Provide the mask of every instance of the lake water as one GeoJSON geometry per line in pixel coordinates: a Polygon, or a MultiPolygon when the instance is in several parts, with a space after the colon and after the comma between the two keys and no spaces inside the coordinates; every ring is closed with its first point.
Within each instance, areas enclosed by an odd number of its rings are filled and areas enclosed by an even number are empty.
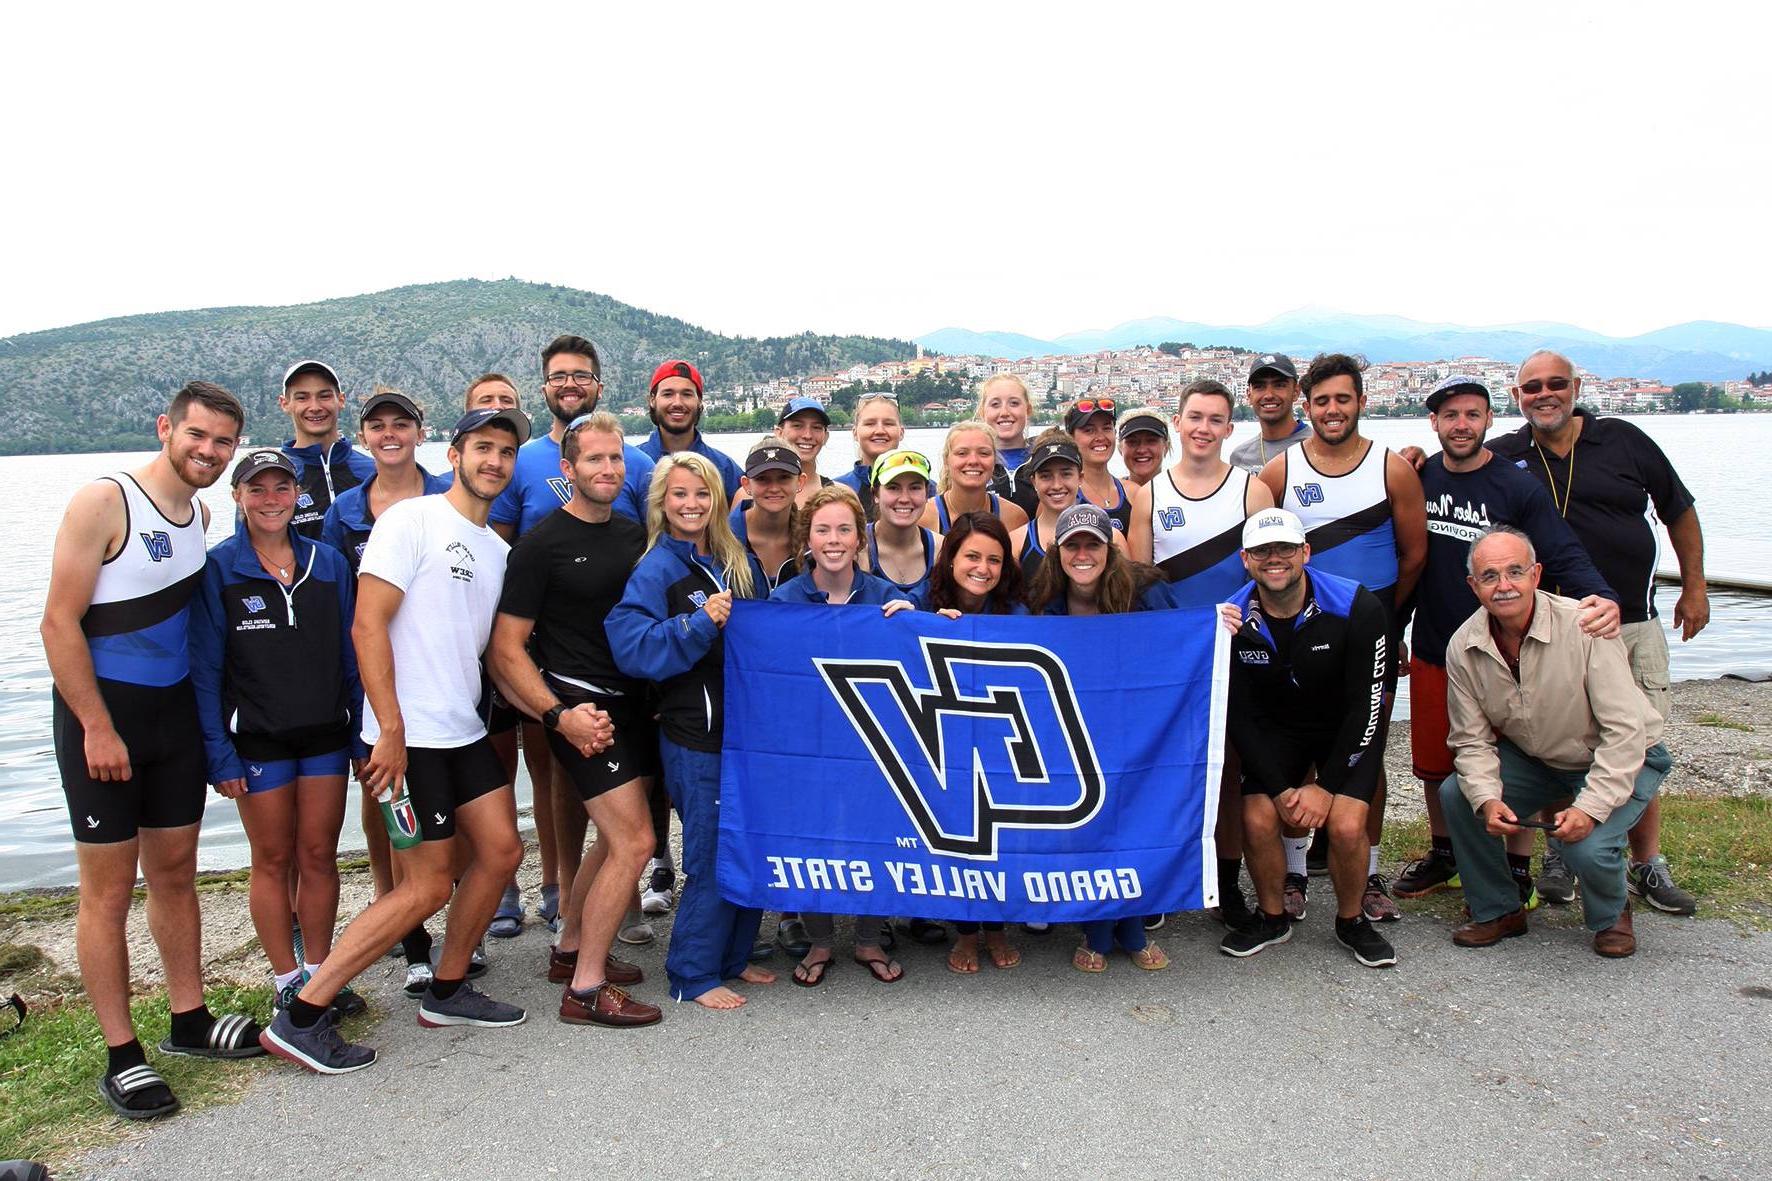
{"type": "MultiPolygon", "coordinates": [[[[0,588],[0,889],[73,883],[72,841],[52,753],[49,728],[50,680],[38,636],[54,536],[64,506],[75,488],[100,475],[141,465],[146,454],[0,457],[0,476],[13,512],[0,520],[0,551],[9,555],[0,588]]],[[[1636,420],[1664,448],[1697,499],[1705,533],[1708,569],[1713,575],[1772,580],[1766,519],[1737,503],[1730,489],[1739,487],[1752,457],[1772,449],[1772,415],[1651,417],[1636,420]]],[[[1676,680],[1772,670],[1772,598],[1722,593],[1714,595],[1711,627],[1688,645],[1669,634],[1676,680]]],[[[234,804],[210,794],[198,859],[206,870],[246,864],[247,848],[234,804]]],[[[1418,420],[1380,419],[1365,424],[1367,433],[1389,446],[1419,445],[1433,451],[1431,432],[1418,420]]],[[[224,537],[232,528],[230,495],[225,480],[203,494],[212,511],[211,543],[224,537]]],[[[821,472],[833,476],[848,470],[855,456],[849,434],[835,433],[821,458],[821,472]]],[[[938,458],[943,432],[935,430],[912,430],[906,443],[938,458]]],[[[711,442],[740,459],[755,436],[716,436],[711,442]]],[[[420,461],[433,472],[444,468],[442,444],[427,444],[420,461]]],[[[1674,591],[1664,587],[1659,599],[1664,621],[1671,618],[1674,591]]],[[[1253,424],[1239,423],[1231,446],[1252,436],[1253,424]]],[[[341,842],[348,848],[359,834],[349,820],[341,842]]],[[[520,774],[519,804],[527,807],[528,783],[520,774]]],[[[1672,552],[1664,544],[1664,568],[1673,568],[1672,552]]],[[[1518,426],[1513,420],[1496,423],[1497,432],[1518,426]]]]}

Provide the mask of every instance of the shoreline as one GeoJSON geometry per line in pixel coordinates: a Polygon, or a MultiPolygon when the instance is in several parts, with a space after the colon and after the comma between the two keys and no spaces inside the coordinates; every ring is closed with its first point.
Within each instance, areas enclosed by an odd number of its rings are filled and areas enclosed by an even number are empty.
{"type": "MultiPolygon", "coordinates": [[[[1667,740],[1676,762],[1669,780],[1669,796],[1772,800],[1772,683],[1723,678],[1675,682],[1673,713],[1667,740]]],[[[59,885],[0,893],[0,997],[17,988],[26,998],[63,996],[79,991],[73,941],[78,888],[59,885]]],[[[200,872],[206,976],[210,983],[261,984],[266,970],[247,907],[247,868],[200,872]]],[[[1421,790],[1412,776],[1407,724],[1393,727],[1386,746],[1386,769],[1392,786],[1386,819],[1396,830],[1420,823],[1424,815],[1421,790]]],[[[140,886],[128,926],[133,983],[139,989],[155,988],[161,980],[159,960],[147,929],[140,886]]],[[[361,852],[341,851],[340,926],[361,911],[371,899],[371,881],[361,852]]],[[[536,846],[530,838],[517,878],[531,908],[539,891],[540,869],[536,846]]]]}

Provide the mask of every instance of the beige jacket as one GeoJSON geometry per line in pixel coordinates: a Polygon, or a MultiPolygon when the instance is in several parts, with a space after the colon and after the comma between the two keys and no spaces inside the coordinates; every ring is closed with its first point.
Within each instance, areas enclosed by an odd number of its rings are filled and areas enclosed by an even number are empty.
{"type": "Polygon", "coordinates": [[[1587,771],[1586,785],[1574,805],[1601,822],[1630,797],[1647,748],[1661,740],[1664,724],[1633,679],[1622,641],[1593,639],[1580,631],[1575,601],[1538,590],[1531,624],[1520,648],[1520,680],[1516,683],[1490,632],[1488,612],[1480,608],[1453,634],[1447,649],[1449,736],[1460,785],[1473,809],[1503,796],[1496,737],[1505,737],[1527,754],[1560,771],[1587,771]]]}

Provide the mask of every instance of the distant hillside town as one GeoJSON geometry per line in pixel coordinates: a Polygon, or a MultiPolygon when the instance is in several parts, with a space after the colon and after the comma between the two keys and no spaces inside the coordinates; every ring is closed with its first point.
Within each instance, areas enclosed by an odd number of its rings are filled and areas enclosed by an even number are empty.
{"type": "MultiPolygon", "coordinates": [[[[970,411],[976,403],[970,391],[986,377],[1007,372],[1022,377],[1038,403],[1051,406],[1079,397],[1109,397],[1130,405],[1176,406],[1183,386],[1198,378],[1213,378],[1240,392],[1245,384],[1252,352],[1238,348],[1164,344],[1075,355],[1053,355],[1016,359],[918,354],[908,359],[853,365],[834,373],[779,379],[708,392],[708,408],[711,413],[742,414],[774,409],[794,396],[810,396],[828,404],[836,393],[856,387],[929,390],[935,378],[956,395],[914,406],[926,419],[970,411]]],[[[1370,413],[1387,414],[1418,412],[1428,391],[1449,374],[1472,374],[1488,384],[1498,410],[1506,409],[1517,362],[1465,355],[1441,362],[1375,362],[1365,373],[1370,413]]],[[[1582,368],[1582,403],[1599,412],[1641,414],[1705,408],[1679,404],[1675,388],[1651,377],[1601,377],[1582,368]]],[[[1772,409],[1772,386],[1758,388],[1746,380],[1704,384],[1704,391],[1717,394],[1713,408],[1772,409]]],[[[1301,372],[1309,358],[1294,357],[1301,372]]]]}

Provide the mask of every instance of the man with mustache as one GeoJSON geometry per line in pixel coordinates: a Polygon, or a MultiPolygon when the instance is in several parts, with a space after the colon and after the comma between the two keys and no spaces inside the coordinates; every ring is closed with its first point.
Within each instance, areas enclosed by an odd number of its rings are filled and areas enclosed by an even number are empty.
{"type": "MultiPolygon", "coordinates": [[[[1297,514],[1306,529],[1316,569],[1358,582],[1377,597],[1391,618],[1389,652],[1394,664],[1387,674],[1379,740],[1381,750],[1388,727],[1398,671],[1395,665],[1406,620],[1402,615],[1425,563],[1427,540],[1421,485],[1412,464],[1360,434],[1359,421],[1365,402],[1362,359],[1343,354],[1321,354],[1313,359],[1300,383],[1312,432],[1296,446],[1282,451],[1261,472],[1278,505],[1297,514]]],[[[1369,866],[1363,913],[1372,921],[1395,921],[1402,918],[1377,867],[1385,804],[1385,779],[1381,768],[1368,816],[1369,866]]],[[[1287,834],[1289,914],[1302,918],[1306,902],[1308,834],[1287,834]]]]}
{"type": "MultiPolygon", "coordinates": [[[[1583,629],[1595,637],[1618,634],[1617,595],[1604,581],[1542,487],[1517,466],[1493,455],[1483,444],[1493,419],[1490,392],[1476,378],[1455,374],[1440,382],[1425,400],[1442,451],[1425,462],[1421,472],[1427,515],[1427,556],[1414,616],[1410,668],[1412,754],[1416,777],[1422,781],[1431,837],[1429,853],[1409,863],[1393,884],[1397,897],[1415,898],[1458,883],[1457,863],[1439,801],[1439,785],[1453,773],[1446,702],[1446,639],[1479,607],[1466,580],[1470,542],[1494,525],[1509,524],[1525,531],[1557,584],[1579,597],[1583,629]]],[[[1527,908],[1534,906],[1529,855],[1509,853],[1509,864],[1527,908]]]]}
{"type": "Polygon", "coordinates": [[[656,429],[637,448],[656,463],[666,455],[682,451],[693,451],[709,459],[719,471],[729,502],[740,488],[741,469],[732,458],[708,445],[698,428],[703,413],[705,389],[702,376],[693,364],[685,360],[667,360],[659,365],[652,374],[647,400],[648,414],[656,429]]]}
{"type": "Polygon", "coordinates": [[[1479,536],[1468,553],[1469,584],[1482,606],[1453,635],[1447,646],[1448,703],[1457,774],[1441,786],[1441,805],[1449,825],[1471,919],[1452,933],[1456,945],[1480,948],[1527,932],[1525,909],[1503,855],[1503,839],[1523,832],[1518,820],[1548,808],[1567,862],[1580,881],[1585,921],[1598,956],[1624,958],[1637,950],[1625,876],[1627,833],[1657,792],[1671,764],[1660,738],[1665,723],[1634,680],[1623,641],[1595,638],[1582,628],[1577,603],[1540,590],[1541,569],[1529,538],[1509,526],[1495,526],[1479,536]]]}
{"type": "MultiPolygon", "coordinates": [[[[1518,430],[1491,441],[1491,450],[1506,459],[1524,462],[1525,470],[1547,487],[1558,510],[1585,544],[1600,572],[1620,594],[1622,637],[1633,676],[1665,722],[1671,706],[1666,638],[1653,598],[1658,546],[1650,510],[1665,525],[1679,564],[1682,588],[1674,609],[1674,624],[1688,642],[1707,626],[1710,613],[1703,566],[1703,539],[1694,500],[1659,447],[1639,428],[1618,418],[1599,418],[1575,405],[1582,385],[1569,358],[1544,349],[1527,357],[1518,370],[1513,394],[1528,422],[1518,430]]],[[[1631,834],[1630,889],[1663,912],[1693,915],[1697,899],[1676,885],[1659,847],[1660,807],[1652,799],[1631,834]]],[[[1574,897],[1573,883],[1553,842],[1537,887],[1546,901],[1567,902],[1574,897]]]]}
{"type": "Polygon", "coordinates": [[[212,1017],[203,1001],[200,913],[195,887],[197,834],[204,809],[207,768],[187,649],[189,609],[204,573],[207,510],[196,497],[225,473],[244,425],[244,410],[232,394],[206,381],[181,388],[156,424],[162,451],[144,467],[93,481],[73,496],[57,536],[41,633],[52,680],[53,742],[76,844],[80,910],[76,939],[82,982],[106,1042],[108,1062],[97,1086],[116,1115],[137,1120],[172,1114],[180,1105],[163,1078],[149,1066],[131,1021],[127,920],[138,870],[146,880],[150,926],[165,970],[172,1029],[160,1052],[211,1057],[245,1057],[257,1052],[258,1027],[244,1015],[212,1017]]]}

